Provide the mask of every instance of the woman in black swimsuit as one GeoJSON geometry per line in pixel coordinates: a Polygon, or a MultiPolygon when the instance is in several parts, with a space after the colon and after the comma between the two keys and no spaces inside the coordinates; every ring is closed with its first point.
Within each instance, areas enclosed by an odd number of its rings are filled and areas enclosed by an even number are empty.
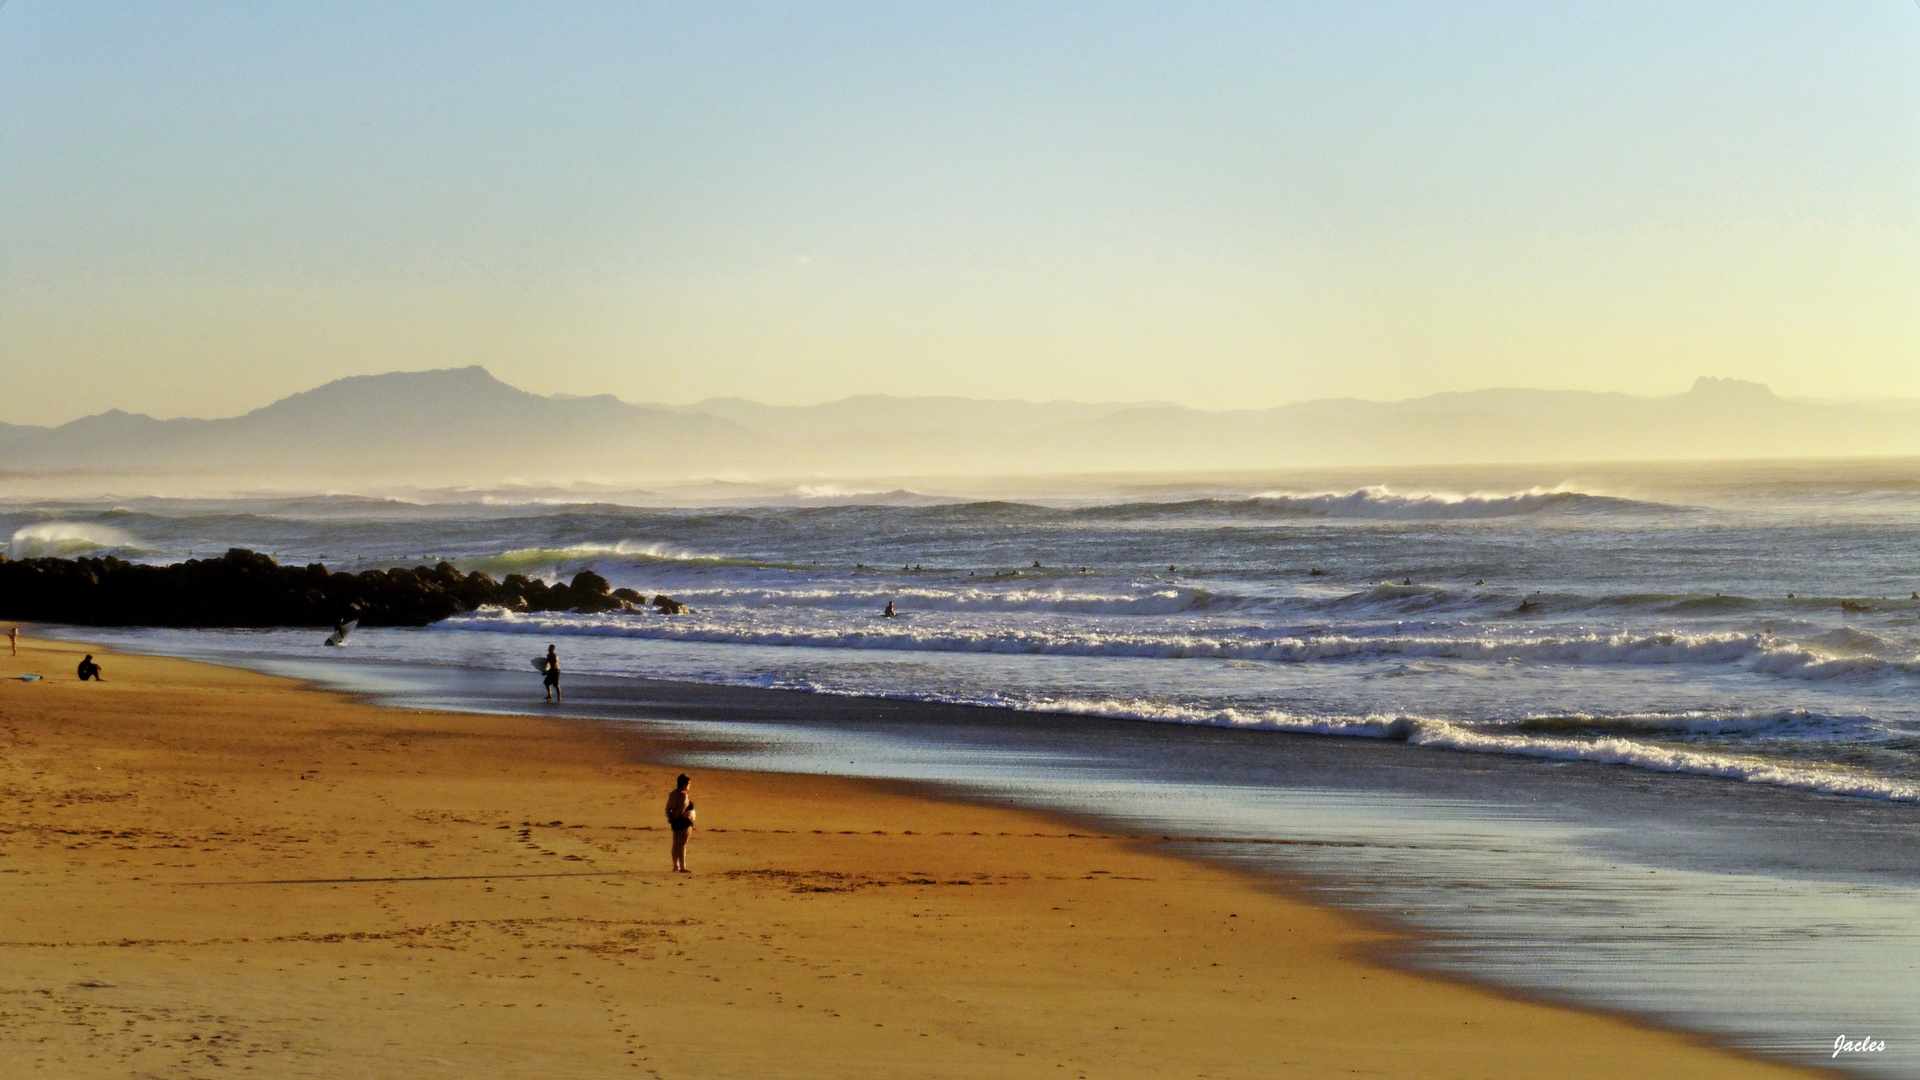
{"type": "Polygon", "coordinates": [[[674,872],[687,872],[684,862],[685,846],[695,819],[694,804],[689,791],[690,777],[683,774],[678,776],[676,789],[668,796],[665,807],[666,817],[672,833],[672,862],[674,872]]]}

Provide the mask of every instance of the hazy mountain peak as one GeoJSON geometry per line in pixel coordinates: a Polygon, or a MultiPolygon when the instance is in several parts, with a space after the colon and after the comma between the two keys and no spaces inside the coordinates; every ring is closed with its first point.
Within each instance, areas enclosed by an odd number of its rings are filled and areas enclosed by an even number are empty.
{"type": "Polygon", "coordinates": [[[479,365],[466,367],[350,376],[287,397],[245,415],[242,422],[305,425],[336,424],[356,429],[377,428],[408,429],[428,423],[430,417],[471,421],[485,417],[504,418],[532,413],[550,404],[549,400],[505,384],[479,365]]]}
{"type": "Polygon", "coordinates": [[[1766,384],[1734,378],[1719,378],[1707,376],[1699,376],[1688,393],[1691,397],[1717,401],[1740,401],[1745,402],[1778,401],[1777,397],[1766,384]]]}

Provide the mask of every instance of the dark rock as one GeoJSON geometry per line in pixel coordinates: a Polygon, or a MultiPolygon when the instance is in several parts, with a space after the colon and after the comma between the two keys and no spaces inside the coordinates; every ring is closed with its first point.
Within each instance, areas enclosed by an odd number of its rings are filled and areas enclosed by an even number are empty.
{"type": "Polygon", "coordinates": [[[516,573],[499,582],[480,572],[462,574],[452,563],[359,572],[331,571],[322,564],[283,568],[267,555],[233,548],[222,557],[155,567],[111,558],[0,560],[0,617],[88,625],[143,625],[197,627],[331,626],[338,620],[356,618],[365,626],[420,626],[489,604],[519,611],[611,611],[624,609],[642,596],[612,595],[604,578],[589,571],[576,575],[571,584],[552,586],[516,573]]]}

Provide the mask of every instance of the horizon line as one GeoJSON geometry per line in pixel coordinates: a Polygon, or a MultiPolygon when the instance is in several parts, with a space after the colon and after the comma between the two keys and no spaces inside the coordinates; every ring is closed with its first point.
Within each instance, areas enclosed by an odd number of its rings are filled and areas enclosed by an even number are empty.
{"type": "Polygon", "coordinates": [[[1159,408],[1218,415],[1262,412],[1292,407],[1332,403],[1395,405],[1446,396],[1507,392],[1627,398],[1644,402],[1689,396],[1706,385],[1719,384],[1757,388],[1781,402],[1815,404],[1920,404],[1920,397],[1872,396],[1779,396],[1766,383],[1734,376],[1698,375],[1687,389],[1665,394],[1636,394],[1628,391],[1505,385],[1442,390],[1401,398],[1369,398],[1350,396],[1307,398],[1232,409],[1210,408],[1167,399],[1099,400],[1064,398],[975,397],[955,394],[902,395],[884,392],[853,394],[806,403],[773,403],[741,395],[714,395],[688,402],[630,400],[609,392],[593,393],[556,392],[543,395],[505,381],[481,363],[458,366],[393,370],[347,375],[282,395],[250,409],[222,416],[162,416],[115,407],[53,423],[19,423],[0,420],[0,427],[52,430],[79,421],[117,414],[163,422],[186,421],[210,422],[240,418],[303,395],[313,393],[341,383],[396,377],[479,371],[492,380],[517,391],[550,400],[583,400],[606,398],[630,407],[672,410],[698,410],[702,406],[733,402],[778,410],[806,410],[853,401],[882,399],[904,402],[935,401],[1039,406],[1068,405],[1116,409],[1159,408]]]}

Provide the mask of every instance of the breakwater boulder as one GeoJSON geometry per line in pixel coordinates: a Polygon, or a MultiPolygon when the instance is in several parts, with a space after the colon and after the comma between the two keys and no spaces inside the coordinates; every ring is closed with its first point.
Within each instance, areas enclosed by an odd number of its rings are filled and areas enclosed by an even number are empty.
{"type": "Polygon", "coordinates": [[[482,572],[462,574],[452,563],[352,572],[329,570],[325,565],[281,566],[266,554],[234,548],[221,557],[160,566],[131,563],[114,558],[0,560],[0,618],[92,625],[139,625],[189,627],[328,626],[339,620],[357,619],[365,626],[419,626],[491,604],[517,611],[613,611],[633,608],[640,595],[624,589],[615,594],[602,576],[586,570],[567,583],[551,585],[516,573],[498,582],[482,572]]]}

